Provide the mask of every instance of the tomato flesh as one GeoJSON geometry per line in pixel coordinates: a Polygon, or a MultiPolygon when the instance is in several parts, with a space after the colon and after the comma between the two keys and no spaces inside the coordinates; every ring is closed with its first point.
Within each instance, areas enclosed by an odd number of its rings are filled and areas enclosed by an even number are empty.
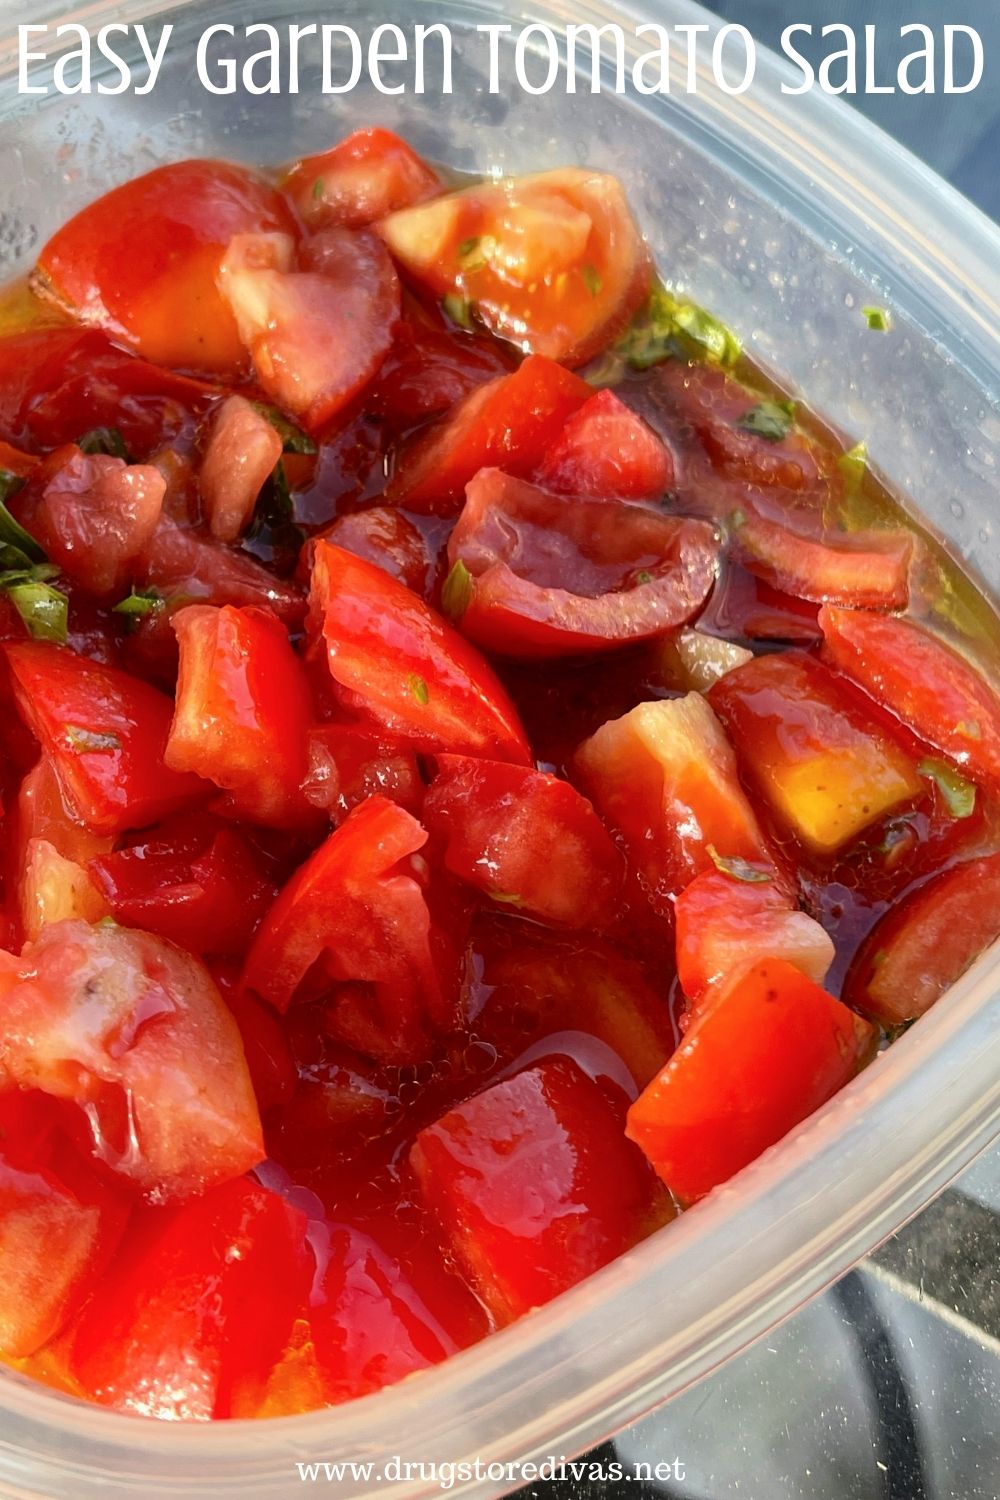
{"type": "Polygon", "coordinates": [[[222,542],[234,542],[249,524],[261,490],[282,456],[282,439],[272,422],[245,398],[233,395],[226,398],[215,413],[198,476],[198,484],[211,536],[222,542]]]}
{"type": "Polygon", "coordinates": [[[670,489],[674,476],[673,456],[660,437],[611,391],[605,388],[591,396],[569,420],[543,459],[535,477],[542,487],[561,493],[598,498],[641,500],[657,499],[670,489]]]}
{"type": "Polygon", "coordinates": [[[736,550],[747,567],[780,591],[815,602],[899,610],[907,605],[909,593],[908,574],[915,541],[909,533],[876,532],[845,537],[837,544],[807,537],[762,517],[750,517],[736,530],[736,550]]]}
{"type": "Polygon", "coordinates": [[[383,128],[358,129],[327,151],[297,161],[289,171],[282,185],[306,226],[313,231],[335,225],[358,228],[427,199],[442,189],[439,177],[400,137],[383,128]]]}

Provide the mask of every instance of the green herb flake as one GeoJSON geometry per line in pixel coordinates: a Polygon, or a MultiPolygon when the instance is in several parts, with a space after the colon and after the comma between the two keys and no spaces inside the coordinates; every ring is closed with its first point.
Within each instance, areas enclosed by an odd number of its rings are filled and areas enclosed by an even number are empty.
{"type": "Polygon", "coordinates": [[[956,726],[956,732],[964,738],[970,739],[978,741],[982,734],[981,727],[977,721],[960,721],[956,726]]]}
{"type": "Polygon", "coordinates": [[[79,753],[110,753],[121,749],[121,742],[116,734],[92,730],[78,726],[66,725],[65,736],[73,749],[79,753]]]}
{"type": "Polygon", "coordinates": [[[746,883],[771,883],[772,876],[738,856],[722,856],[713,845],[708,844],[706,850],[718,870],[734,879],[746,883]]]}
{"type": "Polygon", "coordinates": [[[283,414],[279,408],[262,402],[252,402],[253,407],[269,421],[282,439],[284,453],[311,455],[317,453],[317,446],[314,440],[300,427],[283,414]]]}
{"type": "Polygon", "coordinates": [[[866,320],[869,330],[881,332],[888,332],[891,326],[890,314],[886,309],[872,305],[862,307],[862,313],[866,320]]]}
{"type": "Polygon", "coordinates": [[[105,455],[120,458],[128,463],[130,456],[123,435],[117,427],[100,427],[89,430],[77,439],[77,446],[87,455],[105,455]]]}
{"type": "Polygon", "coordinates": [[[408,681],[409,689],[416,701],[422,706],[426,706],[429,702],[429,691],[427,683],[424,678],[416,674],[409,674],[408,681]]]}
{"type": "Polygon", "coordinates": [[[631,369],[645,370],[669,358],[692,358],[728,368],[736,364],[742,352],[741,342],[719,319],[697,304],[676,298],[661,284],[656,284],[645,306],[615,348],[631,369]]]}
{"type": "Polygon", "coordinates": [[[772,443],[781,442],[787,437],[794,423],[796,414],[796,404],[790,401],[777,401],[768,399],[759,403],[746,412],[735,424],[739,428],[772,443]]]}
{"type": "Polygon", "coordinates": [[[596,297],[602,289],[603,283],[597,268],[590,264],[584,264],[581,272],[586,288],[592,297],[596,297]]]}
{"type": "Polygon", "coordinates": [[[45,581],[29,580],[6,585],[6,592],[33,639],[64,644],[67,638],[68,616],[68,601],[65,595],[45,581]]]}
{"type": "Polygon", "coordinates": [[[491,891],[490,894],[491,899],[501,904],[517,907],[523,906],[523,899],[516,894],[499,891],[491,891]]]}
{"type": "Polygon", "coordinates": [[[113,612],[131,619],[144,617],[150,615],[163,606],[164,601],[155,589],[137,590],[133,588],[131,593],[113,606],[113,612]]]}
{"type": "Polygon", "coordinates": [[[459,559],[451,569],[442,588],[441,601],[443,612],[453,621],[459,620],[464,613],[472,599],[474,588],[473,578],[463,561],[459,559]]]}
{"type": "Polygon", "coordinates": [[[653,580],[653,575],[647,570],[640,570],[636,575],[636,582],[641,585],[651,583],[653,580]]]}
{"type": "Polygon", "coordinates": [[[468,331],[473,328],[473,304],[469,299],[458,293],[449,293],[442,298],[442,308],[447,317],[458,326],[468,331]]]}
{"type": "Polygon", "coordinates": [[[324,190],[324,179],[318,176],[313,183],[311,191],[311,196],[314,201],[318,201],[323,198],[324,190]]]}
{"type": "Polygon", "coordinates": [[[3,551],[4,566],[26,566],[47,561],[46,553],[37,541],[17,522],[8,509],[6,502],[23,487],[24,479],[6,470],[0,470],[0,547],[3,551]]]}
{"type": "Polygon", "coordinates": [[[976,787],[944,761],[927,758],[920,761],[917,768],[920,775],[934,782],[952,817],[956,819],[966,819],[975,812],[977,791],[976,787]]]}
{"type": "Polygon", "coordinates": [[[867,443],[860,441],[838,458],[838,468],[845,481],[845,487],[849,495],[855,493],[864,480],[868,466],[868,452],[867,443]]]}

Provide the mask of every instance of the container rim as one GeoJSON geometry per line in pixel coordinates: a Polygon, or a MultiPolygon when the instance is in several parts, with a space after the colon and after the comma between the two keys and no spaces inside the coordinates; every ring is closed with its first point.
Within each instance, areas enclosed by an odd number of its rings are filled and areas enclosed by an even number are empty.
{"type": "MultiPolygon", "coordinates": [[[[138,1496],[237,1495],[278,1500],[296,1484],[295,1460],[372,1461],[377,1469],[395,1454],[414,1461],[506,1463],[581,1451],[692,1384],[814,1295],[916,1212],[1000,1132],[1000,948],[998,944],[910,1031],[802,1128],[681,1219],[557,1301],[436,1368],[346,1406],[295,1417],[180,1428],[91,1407],[13,1374],[0,1381],[0,1490],[25,1497],[42,1474],[48,1495],[96,1496],[108,1488],[138,1496]],[[883,1172],[871,1187],[871,1155],[876,1146],[883,1172]],[[556,1374],[563,1395],[554,1405],[546,1391],[556,1374]]],[[[682,118],[694,138],[706,128],[761,191],[780,178],[785,202],[791,189],[803,223],[822,237],[831,224],[881,255],[933,337],[994,386],[1000,371],[1000,230],[933,172],[843,102],[816,92],[792,99],[780,90],[794,75],[788,64],[761,47],[752,93],[728,96],[711,79],[711,41],[721,22],[691,0],[606,4],[598,0],[536,0],[517,19],[709,26],[698,47],[699,95],[670,101],[670,128],[682,118]]],[[[154,16],[205,13],[198,0],[95,0],[59,17],[94,27],[111,18],[130,24],[154,16]]],[[[442,1492],[438,1479],[417,1475],[391,1486],[399,1500],[419,1500],[442,1492]]],[[[453,1492],[486,1496],[511,1488],[510,1479],[486,1476],[455,1483],[453,1492]]],[[[17,34],[0,37],[0,86],[17,74],[17,34]]],[[[502,0],[471,0],[468,13],[513,16],[502,0]]],[[[365,1493],[370,1486],[347,1475],[327,1492],[344,1496],[365,1493]]],[[[667,121],[661,101],[646,99],[638,106],[667,121]]]]}

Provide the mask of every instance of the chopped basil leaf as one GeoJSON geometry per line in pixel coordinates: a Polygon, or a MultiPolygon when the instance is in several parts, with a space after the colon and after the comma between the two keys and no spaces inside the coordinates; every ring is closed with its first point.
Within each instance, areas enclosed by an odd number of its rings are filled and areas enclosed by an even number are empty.
{"type": "Polygon", "coordinates": [[[306,536],[294,520],[294,504],[283,461],[279,460],[258,498],[251,523],[245,536],[246,541],[262,543],[273,552],[297,554],[304,542],[306,536]]]}
{"type": "Polygon", "coordinates": [[[300,427],[283,414],[277,407],[261,402],[253,402],[255,409],[267,418],[282,439],[284,452],[310,455],[317,453],[317,446],[314,440],[300,427]]]}
{"type": "Polygon", "coordinates": [[[786,438],[795,420],[796,406],[794,402],[784,401],[764,400],[749,410],[737,421],[736,426],[770,442],[780,442],[786,438]]]}
{"type": "Polygon", "coordinates": [[[66,596],[45,581],[22,581],[6,587],[7,593],[32,637],[37,640],[65,643],[67,636],[68,614],[68,601],[66,596]]]}
{"type": "Polygon", "coordinates": [[[721,855],[712,844],[707,844],[706,850],[718,870],[730,877],[745,883],[771,883],[772,876],[739,857],[721,855]]]}
{"type": "Polygon", "coordinates": [[[613,350],[606,350],[584,373],[583,377],[589,385],[597,389],[614,386],[620,383],[625,374],[625,361],[621,355],[613,350]]]}
{"type": "Polygon", "coordinates": [[[653,575],[647,570],[640,570],[636,575],[636,582],[641,585],[643,584],[647,584],[653,581],[653,575]]]}
{"type": "Polygon", "coordinates": [[[474,588],[472,576],[463,561],[459,559],[450,570],[442,589],[441,602],[443,612],[454,621],[459,620],[471,601],[474,588]]]}
{"type": "Polygon", "coordinates": [[[442,308],[448,318],[458,326],[468,331],[473,328],[473,304],[468,298],[456,293],[449,293],[442,298],[442,308]]]}
{"type": "Polygon", "coordinates": [[[133,589],[131,593],[113,606],[113,612],[131,618],[143,617],[153,613],[162,606],[164,601],[155,589],[139,590],[133,589]]]}
{"type": "Polygon", "coordinates": [[[887,332],[890,327],[890,316],[887,310],[877,306],[864,306],[861,311],[866,319],[868,328],[873,331],[887,332]]]}
{"type": "Polygon", "coordinates": [[[121,743],[117,735],[67,724],[65,734],[73,749],[80,753],[91,753],[112,752],[121,749],[121,743]]]}
{"type": "Polygon", "coordinates": [[[416,674],[410,674],[408,680],[408,685],[413,696],[420,705],[424,706],[428,704],[429,700],[429,692],[427,683],[422,677],[416,674]]]}
{"type": "Polygon", "coordinates": [[[324,179],[318,176],[314,181],[311,191],[311,196],[313,200],[319,200],[323,197],[324,185],[324,179]]]}
{"type": "Polygon", "coordinates": [[[926,757],[918,763],[918,770],[920,775],[934,781],[953,818],[965,819],[975,812],[977,788],[944,761],[926,757]]]}
{"type": "Polygon", "coordinates": [[[2,560],[5,566],[21,566],[47,562],[45,551],[28,531],[19,524],[7,509],[6,501],[23,487],[24,479],[5,470],[0,470],[0,547],[5,552],[2,560]]]}
{"type": "Polygon", "coordinates": [[[582,276],[587,289],[592,297],[596,297],[600,292],[603,285],[602,279],[596,268],[590,264],[585,264],[582,268],[582,276]]]}
{"type": "Polygon", "coordinates": [[[632,369],[644,370],[669,358],[693,358],[728,367],[736,363],[742,352],[741,342],[723,323],[697,304],[677,299],[660,284],[656,284],[647,303],[615,348],[632,369]]]}
{"type": "Polygon", "coordinates": [[[115,427],[100,427],[89,430],[77,439],[77,446],[85,453],[91,455],[101,454],[116,457],[128,462],[130,457],[124,438],[120,430],[115,427]]]}
{"type": "Polygon", "coordinates": [[[868,445],[863,441],[856,444],[838,458],[838,467],[844,479],[848,495],[855,493],[863,481],[868,468],[868,445]]]}

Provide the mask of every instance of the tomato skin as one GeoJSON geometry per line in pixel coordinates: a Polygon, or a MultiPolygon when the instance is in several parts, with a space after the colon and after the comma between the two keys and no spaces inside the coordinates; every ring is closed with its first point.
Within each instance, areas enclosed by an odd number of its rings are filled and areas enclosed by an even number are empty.
{"type": "Polygon", "coordinates": [[[424,800],[423,820],[430,833],[442,841],[445,867],[495,901],[555,925],[601,930],[613,920],[624,877],[624,862],[590,804],[566,781],[528,768],[458,755],[439,755],[437,774],[424,800]]]}
{"type": "Polygon", "coordinates": [[[216,964],[213,973],[221,993],[238,1026],[249,1072],[261,1115],[288,1103],[295,1094],[298,1080],[295,1065],[283,1023],[270,1007],[239,987],[237,974],[216,964]]]}
{"type": "Polygon", "coordinates": [[[250,607],[191,605],[174,614],[171,621],[180,645],[180,666],[174,712],[163,760],[175,772],[191,773],[215,783],[227,793],[222,805],[226,812],[253,822],[282,827],[314,820],[300,788],[307,772],[307,736],[312,718],[311,696],[304,670],[283,626],[270,612],[250,607]]]}
{"type": "Polygon", "coordinates": [[[913,621],[827,607],[820,611],[825,656],[921,737],[959,763],[970,776],[1000,789],[1000,699],[993,685],[954,649],[913,621]]]}
{"type": "Polygon", "coordinates": [[[121,459],[100,454],[87,456],[76,445],[59,448],[40,465],[23,496],[18,497],[20,519],[56,565],[97,599],[112,600],[125,592],[131,565],[147,545],[159,521],[166,485],[162,473],[152,465],[126,465],[121,459]]]}
{"type": "Polygon", "coordinates": [[[203,1420],[226,1416],[256,1388],[261,1391],[289,1336],[312,1267],[304,1243],[306,1217],[280,1197],[244,1178],[222,1185],[172,1211],[155,1211],[124,1246],[118,1263],[75,1328],[69,1354],[70,1371],[87,1393],[102,1404],[143,1415],[176,1420],[203,1420]]]}
{"type": "Polygon", "coordinates": [[[334,822],[340,823],[353,808],[371,796],[384,796],[419,817],[424,792],[424,785],[415,754],[404,742],[381,731],[350,724],[332,723],[314,727],[309,734],[309,772],[302,789],[310,803],[327,811],[334,822]]]}
{"type": "Polygon", "coordinates": [[[448,329],[441,318],[433,319],[419,304],[407,304],[404,296],[404,312],[393,343],[368,398],[393,433],[402,433],[450,409],[483,384],[510,373],[513,360],[503,347],[489,339],[448,329]]]}
{"type": "Polygon", "coordinates": [[[37,457],[23,452],[6,442],[0,441],[0,472],[14,475],[20,478],[26,479],[30,477],[38,466],[40,461],[37,457]]]}
{"type": "Polygon", "coordinates": [[[932,877],[887,911],[873,929],[854,960],[845,985],[845,995],[851,1004],[891,1028],[924,1014],[1000,934],[1000,853],[967,861],[932,877]]]}
{"type": "Polygon", "coordinates": [[[578,748],[573,772],[606,822],[621,834],[630,862],[638,873],[655,910],[669,916],[675,896],[702,871],[715,869],[709,845],[721,856],[742,859],[773,875],[778,874],[775,856],[739,781],[735,756],[718,720],[705,700],[695,692],[683,698],[642,704],[618,720],[608,722],[578,748]]]}
{"type": "Polygon", "coordinates": [[[259,1117],[236,1026],[205,968],[189,954],[150,934],[71,920],[46,927],[35,944],[26,946],[21,959],[0,955],[0,988],[6,1024],[0,1047],[0,1077],[8,1086],[33,1087],[92,1108],[96,1148],[107,1164],[159,1203],[188,1195],[242,1174],[264,1157],[259,1117]]]}
{"type": "Polygon", "coordinates": [[[293,875],[264,919],[247,956],[241,983],[284,1013],[312,966],[322,957],[329,975],[334,981],[358,981],[373,987],[372,1008],[380,1015],[387,1039],[404,1058],[426,1049],[425,1019],[442,1024],[449,1020],[434,964],[430,938],[431,920],[423,890],[410,870],[409,857],[424,846],[428,835],[410,813],[381,797],[372,797],[356,808],[293,875]]]}
{"type": "Polygon", "coordinates": [[[283,235],[236,236],[230,244],[220,267],[219,289],[234,313],[243,343],[251,357],[259,383],[272,400],[296,416],[309,431],[317,431],[372,380],[390,347],[400,308],[399,281],[381,242],[369,232],[332,228],[310,238],[301,249],[297,269],[293,265],[293,240],[283,235]]]}
{"type": "MultiPolygon", "coordinates": [[[[137,583],[155,588],[170,605],[171,595],[183,595],[186,603],[194,599],[205,604],[262,607],[269,609],[288,626],[300,624],[305,616],[305,601],[300,591],[291,584],[278,578],[248,554],[230,548],[183,526],[164,516],[137,563],[137,583]]],[[[155,628],[162,629],[166,623],[159,612],[150,618],[155,628]]]]}
{"type": "Polygon", "coordinates": [[[732,1176],[794,1128],[849,1081],[874,1048],[875,1036],[870,1026],[786,962],[770,959],[752,961],[731,976],[701,1004],[680,1046],[659,1076],[629,1109],[627,1135],[640,1146],[663,1181],[682,1202],[693,1203],[732,1176]]]}
{"type": "Polygon", "coordinates": [[[468,484],[466,504],[448,542],[448,558],[453,568],[460,560],[471,577],[471,593],[459,620],[462,631],[485,648],[512,657],[550,657],[601,651],[664,634],[696,615],[714,583],[718,547],[714,528],[702,521],[673,518],[627,502],[556,496],[496,469],[484,469],[468,484]]]}
{"type": "Polygon", "coordinates": [[[631,500],[657,499],[672,486],[674,475],[673,455],[658,435],[608,388],[596,392],[571,416],[534,476],[543,488],[570,495],[631,500]]]}
{"type": "Polygon", "coordinates": [[[200,777],[167,769],[164,760],[172,708],[169,699],[145,683],[117,669],[87,660],[64,647],[32,641],[4,648],[12,672],[16,702],[24,720],[40,742],[59,783],[65,801],[79,819],[96,833],[115,834],[151,823],[172,812],[205,800],[209,787],[200,777]]]}
{"type": "Polygon", "coordinates": [[[279,194],[261,177],[238,166],[212,160],[190,160],[161,167],[117,187],[82,210],[50,239],[38,259],[37,289],[50,293],[86,324],[95,325],[129,344],[152,363],[229,377],[239,376],[245,368],[245,357],[231,313],[216,288],[216,277],[225,248],[235,234],[296,233],[293,218],[279,194]]]}
{"type": "Polygon", "coordinates": [[[235,394],[225,398],[214,414],[198,476],[198,484],[211,536],[219,542],[235,542],[251,520],[260,491],[282,456],[283,442],[272,422],[243,397],[235,394]]]}
{"type": "Polygon", "coordinates": [[[780,591],[812,602],[887,609],[904,609],[909,599],[909,567],[915,548],[915,537],[903,531],[858,533],[840,538],[836,545],[806,536],[763,517],[751,516],[735,531],[735,548],[745,566],[780,591]]]}
{"type": "Polygon", "coordinates": [[[785,652],[757,658],[727,674],[708,693],[773,813],[809,848],[820,854],[830,854],[852,842],[861,832],[895,808],[920,798],[926,790],[910,757],[850,700],[831,672],[817,660],[801,652],[785,652]]]}
{"type": "Polygon", "coordinates": [[[483,1090],[419,1133],[408,1157],[426,1202],[448,1235],[450,1248],[498,1323],[502,1324],[544,1303],[607,1263],[636,1240],[650,1194],[642,1162],[622,1136],[620,1116],[599,1086],[566,1057],[546,1061],[483,1090]]]}
{"type": "Polygon", "coordinates": [[[456,631],[410,591],[383,570],[341,548],[320,540],[315,547],[310,600],[310,621],[322,633],[331,674],[350,707],[357,708],[394,735],[404,738],[417,750],[479,754],[524,765],[531,762],[530,748],[513,705],[486,660],[456,631]]]}
{"type": "Polygon", "coordinates": [[[752,959],[779,959],[789,962],[820,986],[834,958],[834,943],[814,919],[793,907],[786,892],[772,880],[744,881],[717,870],[705,870],[681,892],[676,901],[676,944],[678,977],[685,995],[694,1002],[712,985],[726,978],[729,973],[752,959]]]}
{"type": "Polygon", "coordinates": [[[529,356],[516,371],[485,383],[465,397],[447,416],[416,436],[400,450],[385,493],[388,500],[419,513],[450,515],[459,512],[467,483],[484,467],[495,466],[524,477],[536,469],[570,416],[592,396],[591,386],[557,363],[541,356],[529,356]]]}
{"type": "Polygon", "coordinates": [[[381,568],[422,598],[428,598],[432,582],[432,567],[426,544],[416,526],[404,515],[393,508],[376,506],[341,516],[322,534],[325,539],[381,568]]]}
{"type": "Polygon", "coordinates": [[[387,130],[378,127],[356,130],[325,152],[300,159],[290,169],[281,185],[307,228],[313,231],[335,225],[356,229],[435,195],[442,187],[437,175],[400,137],[387,130]]]}
{"type": "Polygon", "coordinates": [[[651,261],[620,184],[615,177],[573,167],[474,186],[385,217],[377,228],[405,271],[435,296],[458,295],[472,301],[478,318],[492,331],[523,349],[574,365],[582,364],[611,343],[646,296],[651,282],[651,261]]]}

